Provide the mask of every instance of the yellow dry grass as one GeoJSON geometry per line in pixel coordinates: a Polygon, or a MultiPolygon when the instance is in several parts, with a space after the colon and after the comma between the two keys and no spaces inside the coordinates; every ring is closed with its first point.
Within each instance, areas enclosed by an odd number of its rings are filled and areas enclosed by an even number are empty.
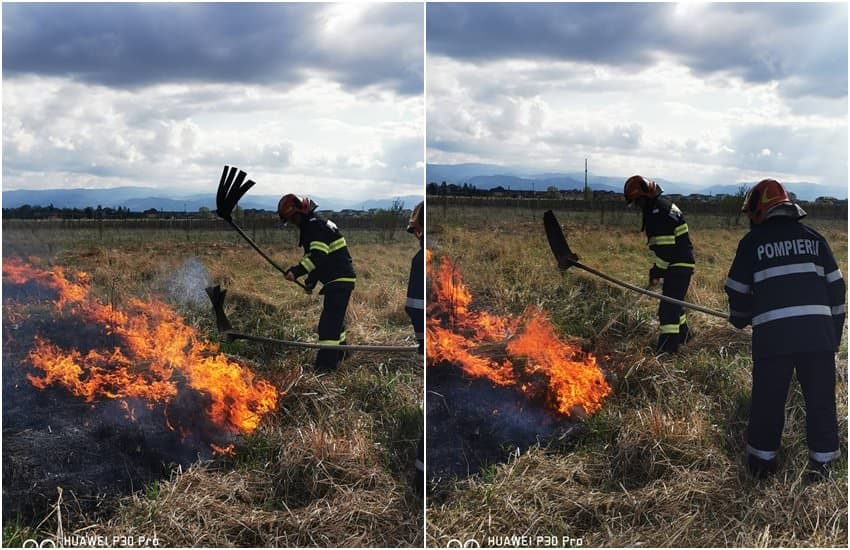
{"type": "MultiPolygon", "coordinates": [[[[431,209],[429,243],[436,255],[447,254],[455,260],[473,294],[473,306],[501,313],[519,313],[530,303],[547,310],[562,333],[584,338],[587,346],[606,360],[616,377],[613,392],[600,412],[586,420],[584,434],[574,442],[534,448],[509,462],[488,468],[486,473],[440,486],[438,499],[430,501],[427,513],[428,547],[444,546],[453,539],[493,545],[513,536],[539,545],[579,538],[584,546],[753,546],[847,546],[847,461],[841,458],[828,481],[809,485],[804,475],[807,462],[803,400],[796,382],[789,397],[780,469],[775,479],[756,483],[746,473],[742,459],[751,385],[750,331],[738,331],[723,320],[693,312],[688,317],[697,338],[673,358],[656,358],[649,346],[657,336],[656,301],[614,287],[575,268],[559,275],[542,229],[542,211],[534,219],[528,211],[453,209],[431,209]],[[610,324],[604,335],[596,332],[610,324]]],[[[651,261],[635,212],[632,224],[602,225],[578,216],[556,212],[582,262],[637,285],[644,284],[651,261]]],[[[723,283],[744,227],[730,227],[709,217],[687,216],[698,264],[688,296],[690,301],[721,310],[727,309],[723,283]]],[[[808,219],[830,241],[843,273],[847,273],[847,223],[808,219]]],[[[847,444],[847,345],[845,336],[838,358],[838,409],[842,450],[847,444]]]]}
{"type": "MultiPolygon", "coordinates": [[[[277,411],[241,443],[236,457],[195,464],[126,497],[108,499],[97,513],[80,513],[68,497],[39,523],[4,526],[4,544],[19,542],[28,536],[53,538],[60,530],[66,535],[156,535],[160,546],[195,547],[261,546],[422,547],[422,499],[414,488],[413,463],[422,425],[422,357],[412,353],[392,355],[362,352],[351,354],[337,373],[317,377],[312,368],[315,351],[238,342],[221,346],[223,351],[250,363],[257,372],[284,391],[277,411]]],[[[103,242],[50,235],[52,255],[37,247],[41,265],[55,263],[91,273],[95,292],[118,309],[126,298],[150,295],[173,302],[188,322],[217,340],[214,319],[208,303],[188,304],[171,295],[175,275],[190,257],[200,262],[209,274],[209,282],[229,289],[225,307],[235,328],[243,332],[287,339],[315,341],[322,296],[308,295],[287,281],[248,246],[228,233],[198,241],[161,238],[154,234],[131,244],[118,238],[103,242]]],[[[416,345],[404,305],[410,261],[419,244],[401,231],[395,240],[381,242],[369,231],[345,231],[359,277],[348,316],[349,342],[416,345]]],[[[295,264],[302,255],[291,230],[262,245],[283,267],[295,264]]],[[[6,232],[3,249],[19,254],[34,246],[28,234],[19,241],[6,232]]]]}

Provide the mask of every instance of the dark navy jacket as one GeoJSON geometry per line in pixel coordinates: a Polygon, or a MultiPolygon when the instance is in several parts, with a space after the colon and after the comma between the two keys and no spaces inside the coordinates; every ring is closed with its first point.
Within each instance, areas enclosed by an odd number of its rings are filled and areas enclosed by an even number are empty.
{"type": "Polygon", "coordinates": [[[643,211],[643,223],[646,233],[650,249],[655,253],[655,270],[664,273],[669,267],[694,269],[694,258],[687,224],[681,211],[676,205],[662,197],[648,202],[643,211]]]}
{"type": "Polygon", "coordinates": [[[325,285],[332,284],[336,286],[353,288],[356,281],[352,260],[345,240],[334,223],[319,217],[311,212],[309,219],[303,223],[300,229],[300,236],[299,245],[304,248],[305,254],[299,263],[291,269],[296,278],[307,274],[306,283],[309,287],[314,285],[316,280],[321,281],[325,285]]]}
{"type": "Polygon", "coordinates": [[[741,240],[725,284],[730,306],[730,322],[740,329],[750,323],[753,327],[752,348],[753,358],[759,358],[801,352],[836,352],[839,345],[846,315],[845,298],[845,283],[828,244],[818,232],[790,217],[775,217],[755,226],[741,240]]]}

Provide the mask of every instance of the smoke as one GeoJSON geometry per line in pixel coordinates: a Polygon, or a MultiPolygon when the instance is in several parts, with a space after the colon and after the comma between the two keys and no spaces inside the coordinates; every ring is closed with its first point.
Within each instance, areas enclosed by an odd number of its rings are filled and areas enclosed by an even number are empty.
{"type": "Polygon", "coordinates": [[[208,298],[204,289],[210,285],[210,276],[208,271],[201,261],[195,257],[188,257],[181,268],[172,276],[167,289],[170,298],[175,302],[186,307],[203,308],[208,305],[208,298]]]}

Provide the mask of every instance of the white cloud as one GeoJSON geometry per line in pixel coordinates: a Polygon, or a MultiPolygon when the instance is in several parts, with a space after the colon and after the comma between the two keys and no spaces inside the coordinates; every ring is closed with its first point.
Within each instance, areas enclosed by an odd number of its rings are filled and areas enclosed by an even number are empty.
{"type": "Polygon", "coordinates": [[[4,189],[56,187],[58,183],[82,187],[106,187],[116,185],[139,185],[213,193],[223,164],[238,165],[259,183],[252,192],[277,194],[282,183],[309,194],[350,198],[364,192],[365,198],[421,193],[422,167],[415,164],[422,158],[422,98],[372,90],[351,91],[316,76],[295,87],[249,85],[236,87],[219,84],[155,85],[130,91],[80,83],[65,78],[25,76],[3,80],[4,189]]]}
{"type": "Polygon", "coordinates": [[[753,83],[731,73],[716,72],[706,79],[671,58],[660,57],[647,67],[604,67],[584,62],[523,59],[471,61],[431,55],[428,67],[428,161],[436,163],[482,162],[539,169],[573,171],[581,168],[585,157],[590,158],[594,173],[617,176],[643,171],[662,178],[701,184],[725,183],[768,176],[827,183],[846,181],[847,161],[847,98],[808,98],[805,111],[789,103],[776,82],[753,83]]]}

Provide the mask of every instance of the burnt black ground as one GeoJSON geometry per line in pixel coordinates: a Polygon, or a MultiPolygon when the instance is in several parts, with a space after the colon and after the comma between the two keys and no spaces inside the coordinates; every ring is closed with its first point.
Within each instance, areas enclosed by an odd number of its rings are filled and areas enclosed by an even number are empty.
{"type": "Polygon", "coordinates": [[[577,434],[581,424],[547,409],[540,403],[529,400],[515,389],[494,386],[489,381],[468,377],[458,368],[448,363],[428,367],[426,383],[427,387],[427,468],[429,484],[432,488],[448,480],[474,475],[487,465],[505,462],[517,449],[521,452],[538,443],[547,444],[556,439],[570,438],[577,434]]]}
{"type": "Polygon", "coordinates": [[[134,412],[135,420],[130,419],[120,400],[102,398],[90,404],[61,387],[35,388],[25,375],[43,375],[26,358],[36,333],[66,350],[73,347],[84,353],[93,348],[106,349],[122,344],[97,325],[86,324],[72,315],[58,315],[41,300],[51,298],[28,287],[19,292],[18,285],[4,285],[4,314],[10,307],[27,310],[25,315],[4,315],[2,331],[3,503],[3,521],[19,518],[26,521],[43,516],[57,500],[59,487],[63,488],[63,501],[84,513],[101,510],[105,501],[142,488],[150,482],[167,477],[174,468],[211,458],[210,441],[222,446],[234,441],[234,437],[218,429],[209,422],[204,412],[209,404],[207,396],[182,386],[179,396],[169,403],[150,406],[133,399],[123,399],[134,412]],[[168,429],[165,415],[175,430],[168,429]]]}

